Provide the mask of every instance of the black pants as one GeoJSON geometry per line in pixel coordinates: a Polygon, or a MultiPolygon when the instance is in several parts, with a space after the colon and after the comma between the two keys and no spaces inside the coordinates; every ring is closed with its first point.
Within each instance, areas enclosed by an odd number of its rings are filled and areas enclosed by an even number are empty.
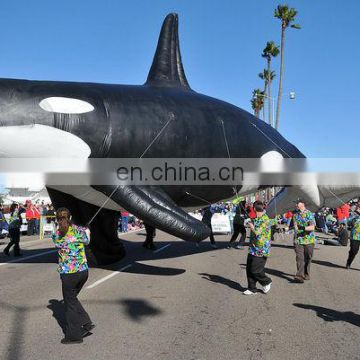
{"type": "Polygon", "coordinates": [[[242,224],[235,223],[233,224],[234,232],[230,240],[230,244],[231,243],[235,242],[239,234],[240,232],[241,234],[241,236],[238,244],[243,246],[245,244],[246,236],[246,229],[244,225],[242,224]]]}
{"type": "Polygon", "coordinates": [[[36,230],[35,227],[35,219],[30,219],[29,221],[28,219],[27,226],[28,226],[27,231],[27,235],[30,236],[34,235],[36,230]]]}
{"type": "Polygon", "coordinates": [[[151,246],[153,245],[153,241],[156,234],[156,228],[148,224],[144,223],[145,228],[146,232],[146,238],[144,244],[145,245],[151,246]]]}
{"type": "Polygon", "coordinates": [[[77,340],[81,339],[83,333],[82,326],[86,324],[92,322],[87,312],[85,311],[77,297],[82,288],[86,282],[88,278],[88,270],[83,271],[71,274],[61,274],[62,287],[65,309],[66,326],[65,337],[72,340],[77,340]]]}
{"type": "Polygon", "coordinates": [[[20,248],[19,244],[20,240],[20,228],[12,228],[14,229],[9,229],[10,240],[9,244],[5,247],[4,252],[6,252],[10,251],[11,248],[14,244],[14,255],[19,255],[20,253],[20,248]]]}
{"type": "Polygon", "coordinates": [[[210,240],[211,244],[215,244],[215,240],[211,224],[204,222],[204,224],[208,226],[211,232],[210,233],[210,240]]]}
{"type": "Polygon", "coordinates": [[[256,283],[259,282],[263,287],[269,284],[273,281],[268,277],[266,276],[265,271],[265,265],[268,257],[258,257],[248,254],[246,268],[248,284],[248,288],[251,292],[256,290],[256,283]]]}
{"type": "Polygon", "coordinates": [[[360,242],[360,241],[354,240],[350,240],[350,249],[348,258],[347,262],[347,266],[349,266],[351,265],[359,250],[360,242]]]}
{"type": "Polygon", "coordinates": [[[310,275],[310,267],[313,254],[314,246],[313,244],[305,245],[303,245],[295,244],[296,261],[297,265],[297,271],[296,276],[299,277],[303,277],[306,275],[310,275]]]}

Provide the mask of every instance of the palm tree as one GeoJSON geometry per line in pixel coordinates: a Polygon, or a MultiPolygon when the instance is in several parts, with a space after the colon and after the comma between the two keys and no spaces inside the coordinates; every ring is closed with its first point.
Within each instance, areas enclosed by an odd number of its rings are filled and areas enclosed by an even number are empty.
{"type": "MultiPolygon", "coordinates": [[[[263,81],[264,79],[264,88],[263,93],[266,94],[267,94],[268,78],[267,71],[266,69],[262,69],[264,70],[257,75],[260,77],[263,81]]],[[[266,102],[264,99],[264,105],[262,111],[263,109],[263,121],[267,120],[266,119],[265,112],[265,106],[266,102]]]]}
{"type": "MultiPolygon", "coordinates": [[[[272,115],[271,117],[272,112],[271,111],[272,107],[271,88],[270,88],[272,80],[276,77],[275,72],[264,69],[263,72],[259,73],[258,76],[263,80],[264,80],[265,85],[264,86],[264,96],[268,98],[268,105],[269,111],[268,122],[272,127],[272,115]],[[268,93],[267,95],[267,91],[268,89],[268,93]]],[[[264,110],[263,116],[264,122],[265,120],[265,105],[264,103],[263,112],[264,110]]]]}
{"type": "MultiPolygon", "coordinates": [[[[278,55],[280,51],[278,46],[272,41],[267,41],[266,46],[263,51],[262,56],[264,58],[267,60],[267,69],[269,76],[272,72],[271,71],[271,62],[272,58],[278,56],[278,55]]],[[[273,78],[268,78],[268,95],[267,93],[268,99],[268,111],[269,123],[272,127],[273,125],[272,112],[272,106],[271,87],[271,83],[273,79],[275,77],[275,73],[273,77],[273,78]]]]}
{"type": "Polygon", "coordinates": [[[255,89],[254,91],[253,89],[253,95],[251,100],[251,104],[254,111],[254,115],[257,117],[259,117],[260,112],[264,105],[264,92],[259,89],[255,89]]]}
{"type": "Polygon", "coordinates": [[[275,128],[278,129],[280,120],[280,109],[282,93],[282,88],[284,65],[284,56],[285,30],[289,27],[297,29],[301,29],[301,26],[299,24],[295,24],[289,25],[294,21],[298,11],[294,8],[290,8],[286,5],[278,5],[274,12],[274,17],[275,17],[281,20],[281,59],[280,70],[279,89],[277,103],[277,107],[275,128]]]}

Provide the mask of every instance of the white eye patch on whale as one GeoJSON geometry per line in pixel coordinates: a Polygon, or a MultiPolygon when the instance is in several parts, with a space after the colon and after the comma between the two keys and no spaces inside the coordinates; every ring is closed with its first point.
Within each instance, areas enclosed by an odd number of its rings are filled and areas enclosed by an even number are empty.
{"type": "Polygon", "coordinates": [[[39,106],[44,110],[49,112],[69,114],[82,114],[90,112],[94,110],[94,107],[89,103],[85,101],[79,99],[63,97],[49,97],[40,101],[39,106]]]}
{"type": "Polygon", "coordinates": [[[86,101],[74,98],[62,97],[48,97],[40,101],[39,105],[44,111],[50,112],[54,114],[54,121],[53,126],[64,131],[71,132],[74,126],[78,125],[82,119],[81,115],[87,113],[94,111],[94,106],[86,101]]]}
{"type": "Polygon", "coordinates": [[[267,172],[276,171],[281,171],[283,168],[283,159],[284,159],[281,153],[277,151],[273,150],[271,150],[261,156],[260,161],[260,165],[261,171],[267,172]]]}

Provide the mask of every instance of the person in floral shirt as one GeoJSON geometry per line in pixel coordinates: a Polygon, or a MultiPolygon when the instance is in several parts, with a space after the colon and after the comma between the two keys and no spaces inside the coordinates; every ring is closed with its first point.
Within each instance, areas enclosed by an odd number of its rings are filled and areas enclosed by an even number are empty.
{"type": "Polygon", "coordinates": [[[295,231],[294,248],[295,248],[297,268],[297,272],[294,279],[294,282],[299,283],[304,283],[304,280],[310,280],[310,268],[315,242],[315,217],[313,213],[306,209],[304,199],[297,199],[296,202],[297,211],[294,215],[293,219],[295,231]]]}
{"type": "Polygon", "coordinates": [[[359,250],[360,242],[360,207],[357,207],[356,212],[355,210],[355,215],[352,220],[352,228],[350,242],[350,249],[347,262],[346,264],[346,268],[349,269],[353,261],[359,250]]]}
{"type": "MultiPolygon", "coordinates": [[[[21,214],[24,212],[24,209],[17,204],[13,203],[10,208],[10,215],[8,227],[8,230],[11,241],[8,244],[3,251],[5,255],[10,256],[10,249],[14,244],[14,256],[22,256],[20,249],[20,239],[22,220],[21,214]]],[[[2,220],[0,217],[0,221],[2,220]]]]}
{"type": "Polygon", "coordinates": [[[266,214],[264,210],[264,204],[260,201],[256,201],[254,204],[254,209],[256,213],[256,217],[253,221],[253,223],[248,223],[251,230],[249,251],[248,254],[246,270],[247,271],[248,289],[242,294],[247,295],[252,295],[257,293],[256,283],[258,282],[262,285],[264,294],[270,291],[272,281],[265,273],[265,266],[267,259],[270,255],[271,243],[271,227],[277,224],[276,219],[270,219],[266,214]]]}
{"type": "Polygon", "coordinates": [[[88,314],[82,306],[77,297],[88,278],[88,267],[84,245],[88,245],[90,240],[90,233],[88,229],[72,224],[70,211],[65,208],[59,208],[56,213],[57,227],[52,236],[53,241],[58,251],[59,262],[58,269],[62,283],[62,287],[65,309],[66,327],[65,336],[60,342],[64,344],[79,343],[83,342],[83,337],[91,334],[89,331],[95,327],[88,314]]]}

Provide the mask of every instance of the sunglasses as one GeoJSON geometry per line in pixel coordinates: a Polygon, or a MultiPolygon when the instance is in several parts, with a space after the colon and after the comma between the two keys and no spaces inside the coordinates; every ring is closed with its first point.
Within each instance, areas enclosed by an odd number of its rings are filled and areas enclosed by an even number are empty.
{"type": "Polygon", "coordinates": [[[57,221],[60,222],[58,221],[68,220],[68,217],[66,216],[59,216],[61,217],[56,217],[57,221]]]}

